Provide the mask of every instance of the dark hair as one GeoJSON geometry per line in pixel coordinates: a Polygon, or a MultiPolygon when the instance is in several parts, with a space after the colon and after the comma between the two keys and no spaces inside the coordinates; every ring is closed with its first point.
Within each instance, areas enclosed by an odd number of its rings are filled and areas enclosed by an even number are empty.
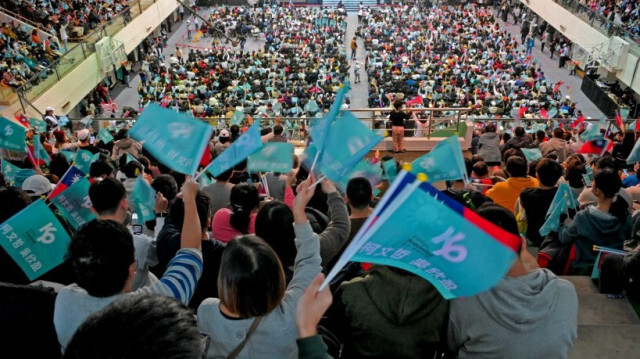
{"type": "Polygon", "coordinates": [[[564,131],[563,129],[558,127],[553,130],[553,137],[557,138],[564,139],[564,131]]]}
{"type": "Polygon", "coordinates": [[[474,164],[481,161],[484,161],[484,158],[480,155],[476,154],[472,156],[471,159],[472,164],[474,164]]]}
{"type": "Polygon", "coordinates": [[[221,173],[217,176],[214,178],[218,181],[224,182],[229,181],[233,173],[233,168],[231,168],[221,173]]]}
{"type": "Polygon", "coordinates": [[[635,144],[636,139],[635,138],[635,131],[633,130],[626,130],[624,134],[623,140],[621,144],[622,150],[622,152],[626,159],[627,156],[628,157],[632,150],[635,144]]]}
{"type": "Polygon", "coordinates": [[[279,125],[275,125],[273,128],[273,131],[274,135],[281,135],[283,132],[284,131],[283,126],[279,125]]]}
{"type": "Polygon", "coordinates": [[[524,136],[525,134],[525,129],[521,126],[519,126],[515,128],[514,132],[515,136],[520,137],[524,136]]]}
{"type": "Polygon", "coordinates": [[[404,102],[401,100],[399,99],[394,101],[393,106],[396,110],[399,110],[402,106],[404,102]]]}
{"type": "Polygon", "coordinates": [[[512,212],[505,208],[497,204],[490,202],[484,202],[477,210],[477,214],[492,223],[506,231],[519,237],[520,235],[518,228],[517,220],[512,212]]]}
{"type": "Polygon", "coordinates": [[[136,358],[145,357],[163,359],[188,359],[201,357],[202,337],[197,326],[197,321],[192,311],[175,299],[158,295],[142,294],[136,295],[124,296],[89,316],[76,331],[65,352],[64,358],[76,359],[136,358]]]}
{"type": "Polygon", "coordinates": [[[360,177],[349,179],[346,190],[346,195],[351,206],[357,209],[363,209],[367,208],[370,204],[372,196],[372,187],[370,182],[366,178],[360,177]]]}
{"type": "Polygon", "coordinates": [[[294,264],[295,258],[297,252],[294,241],[295,237],[295,233],[293,229],[293,224],[294,220],[292,211],[287,205],[277,200],[273,200],[263,205],[257,215],[255,223],[255,234],[272,247],[282,263],[285,270],[294,264]]]}
{"type": "Polygon", "coordinates": [[[562,175],[562,166],[554,160],[546,158],[541,158],[536,166],[536,174],[542,185],[551,187],[555,186],[557,182],[562,175]]]}
{"type": "Polygon", "coordinates": [[[603,193],[606,198],[616,198],[611,205],[609,213],[618,218],[622,222],[626,221],[626,220],[629,215],[629,206],[625,199],[624,199],[618,194],[622,186],[622,181],[616,170],[609,168],[599,169],[595,173],[593,186],[603,193]]]}
{"type": "Polygon", "coordinates": [[[84,225],[71,240],[68,250],[67,258],[71,263],[75,273],[78,285],[87,291],[92,297],[109,297],[122,291],[129,276],[129,267],[135,260],[133,241],[132,235],[124,225],[111,220],[102,220],[96,219],[84,225]]]}
{"type": "Polygon", "coordinates": [[[222,304],[232,312],[243,318],[261,316],[269,313],[279,305],[284,297],[285,287],[285,278],[282,265],[275,252],[265,241],[254,235],[244,235],[236,238],[227,245],[222,256],[217,284],[219,297],[222,304]]]}
{"type": "Polygon", "coordinates": [[[62,153],[56,153],[51,156],[49,167],[49,173],[56,175],[58,178],[62,178],[62,177],[70,167],[69,161],[67,159],[62,153]]]}
{"type": "Polygon", "coordinates": [[[89,196],[93,207],[98,214],[111,214],[115,213],[122,200],[126,197],[126,191],[123,184],[119,181],[112,177],[108,177],[93,183],[89,189],[89,196]]]}
{"type": "Polygon", "coordinates": [[[109,161],[105,159],[106,160],[99,160],[95,162],[90,165],[90,172],[89,174],[91,178],[94,178],[104,176],[108,177],[113,175],[114,168],[109,161]]]}
{"type": "Polygon", "coordinates": [[[608,156],[604,156],[599,158],[595,161],[595,165],[597,169],[603,169],[608,168],[617,171],[618,167],[615,160],[612,157],[608,156]]]}
{"type": "Polygon", "coordinates": [[[508,160],[506,164],[506,169],[510,176],[511,177],[527,177],[527,164],[525,159],[521,157],[517,156],[511,156],[508,160]]]}
{"type": "Polygon", "coordinates": [[[491,124],[487,124],[484,129],[485,129],[485,133],[497,132],[496,131],[496,127],[495,125],[490,123],[491,124]]]}
{"type": "Polygon", "coordinates": [[[234,185],[230,193],[230,201],[232,212],[230,219],[230,223],[232,227],[245,234],[248,233],[248,229],[251,217],[251,213],[259,204],[259,197],[258,192],[255,186],[245,183],[234,185]]]}
{"type": "Polygon", "coordinates": [[[543,131],[542,130],[538,130],[536,133],[536,137],[539,142],[542,142],[546,137],[546,133],[543,131]]]}
{"type": "Polygon", "coordinates": [[[517,156],[523,158],[526,162],[526,158],[524,154],[520,148],[510,148],[503,152],[503,162],[506,164],[510,157],[517,156]]]}
{"type": "Polygon", "coordinates": [[[8,187],[0,192],[0,203],[3,203],[0,206],[0,223],[4,222],[26,207],[33,202],[31,198],[25,191],[14,187],[8,187]]]}
{"type": "Polygon", "coordinates": [[[480,177],[488,175],[489,171],[488,166],[485,161],[477,161],[473,166],[473,170],[472,170],[476,175],[476,176],[480,177]]]}
{"type": "Polygon", "coordinates": [[[126,177],[130,179],[138,177],[139,175],[143,173],[144,168],[141,163],[133,160],[127,163],[126,163],[124,167],[123,172],[126,176],[126,177]]]}
{"type": "Polygon", "coordinates": [[[578,156],[574,155],[570,155],[565,161],[565,180],[569,183],[570,187],[576,188],[580,188],[584,187],[583,176],[581,176],[587,172],[584,165],[578,156]]]}
{"type": "Polygon", "coordinates": [[[507,133],[503,133],[502,135],[502,139],[505,143],[509,141],[512,137],[511,134],[507,133]]]}
{"type": "Polygon", "coordinates": [[[161,174],[155,178],[151,184],[152,188],[158,192],[162,193],[163,196],[169,201],[173,200],[176,196],[178,192],[178,187],[175,178],[170,175],[165,174],[161,174]]]}
{"type": "MultiPolygon", "coordinates": [[[[209,225],[209,218],[211,217],[210,210],[210,197],[202,191],[199,191],[196,197],[196,207],[201,228],[204,231],[209,225]]],[[[182,198],[175,198],[169,209],[169,215],[171,222],[175,227],[177,229],[181,231],[184,223],[184,203],[182,198]]]]}

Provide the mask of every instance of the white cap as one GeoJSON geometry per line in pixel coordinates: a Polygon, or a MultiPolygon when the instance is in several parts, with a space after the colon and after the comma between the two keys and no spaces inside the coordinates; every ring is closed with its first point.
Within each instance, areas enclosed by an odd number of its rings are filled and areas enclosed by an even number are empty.
{"type": "Polygon", "coordinates": [[[49,106],[47,108],[46,106],[45,112],[51,111],[55,111],[55,109],[53,107],[49,106]]]}
{"type": "Polygon", "coordinates": [[[77,132],[77,136],[78,140],[83,141],[85,141],[89,136],[89,130],[87,129],[82,129],[77,132]]]}
{"type": "Polygon", "coordinates": [[[45,177],[41,175],[34,175],[29,177],[24,181],[21,188],[31,196],[41,196],[49,193],[55,186],[45,177]]]}
{"type": "Polygon", "coordinates": [[[225,129],[224,129],[220,131],[219,136],[220,137],[228,137],[230,136],[228,131],[225,129]]]}

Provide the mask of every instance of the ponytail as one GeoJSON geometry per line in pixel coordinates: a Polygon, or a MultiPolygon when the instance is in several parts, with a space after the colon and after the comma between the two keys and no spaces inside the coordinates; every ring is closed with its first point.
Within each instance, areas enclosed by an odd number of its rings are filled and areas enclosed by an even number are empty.
{"type": "Polygon", "coordinates": [[[244,234],[248,233],[251,220],[251,215],[254,209],[258,207],[259,201],[258,192],[255,186],[244,183],[234,186],[231,191],[230,198],[232,212],[229,223],[235,229],[244,234]]]}

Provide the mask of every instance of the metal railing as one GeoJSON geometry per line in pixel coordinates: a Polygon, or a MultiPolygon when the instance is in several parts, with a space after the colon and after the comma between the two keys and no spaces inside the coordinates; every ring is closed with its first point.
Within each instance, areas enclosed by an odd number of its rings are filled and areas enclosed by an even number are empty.
{"type": "Polygon", "coordinates": [[[129,4],[129,7],[115,16],[109,21],[102,24],[88,34],[82,37],[83,40],[72,47],[44,69],[39,71],[27,80],[27,85],[20,89],[28,100],[32,101],[41,95],[54,84],[59,81],[79,64],[95,52],[95,44],[105,36],[112,36],[124,29],[127,24],[140,15],[150,6],[156,1],[154,0],[135,0],[129,4]]]}

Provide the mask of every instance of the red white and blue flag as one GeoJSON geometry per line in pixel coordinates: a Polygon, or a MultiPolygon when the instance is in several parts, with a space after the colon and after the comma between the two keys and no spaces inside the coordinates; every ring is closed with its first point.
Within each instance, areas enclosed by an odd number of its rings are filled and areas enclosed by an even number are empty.
{"type": "Polygon", "coordinates": [[[621,131],[625,131],[625,128],[623,119],[621,113],[619,109],[616,110],[615,119],[615,123],[619,130],[621,131]]]}
{"type": "Polygon", "coordinates": [[[571,128],[573,129],[584,122],[584,116],[582,115],[580,115],[577,119],[571,122],[571,128]]]}
{"type": "Polygon", "coordinates": [[[601,156],[608,150],[609,146],[612,142],[607,139],[596,139],[585,142],[578,152],[584,154],[593,154],[601,156]]]}
{"type": "Polygon", "coordinates": [[[86,174],[72,165],[65,173],[56,186],[48,196],[49,200],[54,198],[80,179],[86,177],[86,174]]]}

